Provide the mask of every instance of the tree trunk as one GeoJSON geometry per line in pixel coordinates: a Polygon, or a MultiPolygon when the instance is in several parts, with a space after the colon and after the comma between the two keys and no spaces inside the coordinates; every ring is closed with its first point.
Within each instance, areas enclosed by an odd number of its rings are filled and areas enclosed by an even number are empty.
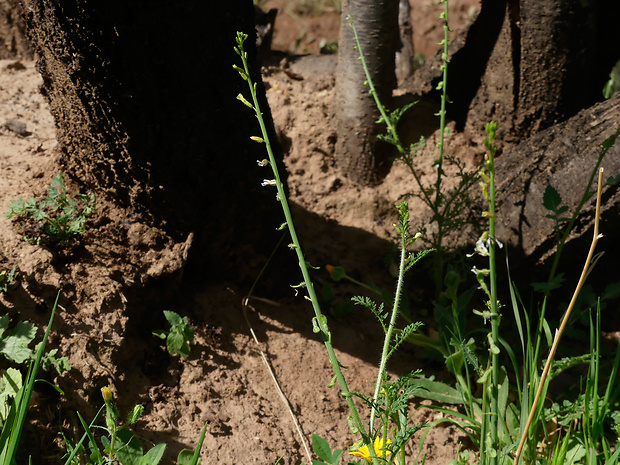
{"type": "Polygon", "coordinates": [[[492,119],[498,122],[504,138],[514,141],[526,138],[557,123],[565,120],[602,99],[602,88],[613,65],[620,56],[620,52],[610,34],[610,18],[619,18],[620,4],[607,0],[592,0],[584,2],[577,0],[483,0],[479,16],[468,32],[465,46],[455,53],[449,68],[450,81],[449,94],[452,101],[451,116],[456,119],[459,128],[469,127],[472,131],[479,132],[486,122],[492,119]]]}
{"type": "MultiPolygon", "coordinates": [[[[24,0],[24,14],[37,52],[44,81],[43,88],[56,121],[63,163],[68,174],[83,185],[127,209],[129,222],[137,218],[163,229],[178,241],[184,241],[190,232],[196,232],[192,253],[203,270],[211,269],[219,278],[248,258],[242,248],[255,247],[266,254],[275,240],[273,229],[280,221],[273,193],[260,186],[261,179],[269,176],[255,161],[264,158],[264,147],[251,141],[248,136],[259,134],[256,119],[249,109],[235,99],[239,93],[248,94],[247,85],[231,66],[240,62],[233,49],[236,31],[243,31],[251,37],[245,44],[252,58],[256,56],[253,6],[251,0],[233,0],[229,2],[172,2],[161,0],[142,2],[87,0],[24,0]]],[[[263,113],[271,120],[258,70],[255,66],[253,78],[259,82],[263,113]]]]}
{"type": "Polygon", "coordinates": [[[396,51],[395,60],[395,72],[398,83],[402,83],[406,79],[412,75],[414,70],[414,57],[413,28],[411,22],[411,9],[410,0],[399,0],[399,12],[398,16],[399,28],[399,43],[396,51]]]}
{"type": "Polygon", "coordinates": [[[395,70],[395,54],[398,41],[398,0],[344,0],[342,7],[342,21],[339,40],[339,52],[336,76],[336,115],[338,127],[338,139],[336,145],[336,165],[353,180],[365,184],[371,184],[377,180],[387,163],[388,147],[374,139],[379,127],[376,122],[380,117],[373,98],[368,92],[368,87],[364,85],[366,78],[361,64],[352,29],[347,18],[352,17],[359,36],[365,58],[378,94],[384,104],[389,107],[392,91],[396,85],[395,70]]]}
{"type": "Polygon", "coordinates": [[[25,32],[25,25],[21,13],[21,9],[19,5],[19,0],[0,0],[0,59],[27,59],[31,60],[33,57],[33,52],[31,48],[25,32]]]}

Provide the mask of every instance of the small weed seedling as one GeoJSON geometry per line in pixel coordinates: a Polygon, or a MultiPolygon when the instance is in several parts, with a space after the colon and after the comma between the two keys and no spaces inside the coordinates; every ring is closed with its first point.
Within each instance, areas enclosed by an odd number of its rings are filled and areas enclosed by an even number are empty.
{"type": "Polygon", "coordinates": [[[193,343],[194,335],[194,329],[188,322],[188,317],[182,317],[173,311],[164,310],[164,314],[171,327],[169,331],[161,330],[153,331],[153,335],[166,340],[167,349],[170,355],[178,354],[186,358],[190,355],[190,344],[193,343]]]}
{"type": "MultiPolygon", "coordinates": [[[[67,245],[75,238],[83,234],[87,217],[91,215],[95,207],[96,202],[94,194],[79,194],[76,200],[67,195],[62,173],[60,172],[52,178],[52,182],[47,189],[47,196],[39,202],[33,197],[26,201],[20,198],[10,202],[6,217],[10,219],[15,216],[33,220],[38,226],[43,234],[53,242],[63,245],[67,245]],[[83,207],[79,208],[79,202],[84,203],[83,207]]],[[[39,244],[41,240],[41,234],[36,233],[31,237],[26,235],[26,239],[39,244]]]]}
{"type": "Polygon", "coordinates": [[[4,271],[0,272],[0,293],[6,293],[8,289],[9,284],[15,281],[15,276],[17,268],[16,264],[9,272],[4,271]]]}

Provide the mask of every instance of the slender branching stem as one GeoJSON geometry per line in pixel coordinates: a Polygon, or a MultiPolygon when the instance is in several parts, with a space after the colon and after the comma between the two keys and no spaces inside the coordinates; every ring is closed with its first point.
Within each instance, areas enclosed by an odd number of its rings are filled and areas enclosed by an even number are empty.
{"type": "Polygon", "coordinates": [[[407,247],[408,239],[405,231],[400,231],[401,239],[401,254],[399,268],[398,279],[390,321],[385,334],[383,346],[381,354],[380,363],[373,399],[373,405],[370,418],[370,429],[372,432],[376,411],[376,405],[378,401],[384,376],[385,374],[388,355],[390,348],[394,329],[399,310],[400,300],[403,286],[407,254],[407,247]]]}
{"type": "Polygon", "coordinates": [[[389,116],[385,107],[381,102],[371,77],[370,71],[367,65],[357,31],[353,19],[349,17],[350,20],[349,24],[353,31],[357,49],[360,55],[359,59],[366,77],[366,82],[369,88],[369,92],[373,97],[381,115],[381,119],[386,125],[389,136],[392,138],[393,144],[397,149],[402,160],[405,162],[412,173],[416,182],[420,188],[422,197],[425,203],[436,213],[433,202],[427,191],[423,187],[422,183],[412,163],[401,142],[393,119],[389,116]]]}

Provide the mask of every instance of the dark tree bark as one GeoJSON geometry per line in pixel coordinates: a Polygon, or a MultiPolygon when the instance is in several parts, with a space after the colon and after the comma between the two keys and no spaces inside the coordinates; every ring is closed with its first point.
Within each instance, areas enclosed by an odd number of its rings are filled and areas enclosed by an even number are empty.
{"type": "MultiPolygon", "coordinates": [[[[620,94],[580,112],[568,120],[540,133],[510,149],[497,160],[498,192],[497,206],[499,212],[498,239],[523,250],[525,254],[542,257],[550,252],[554,245],[554,221],[546,217],[549,212],[543,208],[543,195],[548,184],[556,189],[571,213],[575,210],[584,193],[588,180],[595,168],[602,143],[617,132],[620,127],[620,94]]],[[[620,206],[620,187],[616,184],[606,188],[603,215],[606,220],[614,223],[614,234],[620,226],[617,220],[620,206]]],[[[620,175],[620,143],[616,143],[607,153],[601,165],[605,170],[604,180],[620,175]]],[[[577,226],[582,230],[592,227],[594,199],[587,206],[588,215],[583,218],[577,226]]],[[[603,233],[610,234],[609,230],[603,233]]]]}
{"type": "Polygon", "coordinates": [[[505,137],[514,141],[528,137],[572,116],[602,99],[602,88],[613,65],[620,56],[620,52],[612,35],[611,18],[620,18],[620,3],[607,0],[483,0],[479,16],[468,32],[464,47],[454,54],[449,69],[450,78],[449,94],[452,101],[451,114],[461,129],[467,126],[478,132],[491,118],[497,122],[505,137]]]}
{"type": "Polygon", "coordinates": [[[364,85],[366,78],[360,62],[352,29],[349,25],[349,14],[353,18],[373,82],[383,103],[389,107],[392,91],[396,85],[395,70],[395,55],[398,42],[398,0],[344,0],[342,7],[342,20],[339,39],[339,51],[336,75],[336,115],[338,127],[338,139],[336,145],[336,165],[353,180],[365,184],[371,184],[377,180],[381,172],[381,167],[387,163],[388,148],[383,144],[375,140],[378,127],[375,123],[380,117],[372,96],[368,92],[368,87],[364,85]]]}
{"type": "MultiPolygon", "coordinates": [[[[564,122],[545,130],[513,147],[496,160],[496,168],[498,181],[496,207],[498,212],[497,239],[517,249],[515,254],[511,252],[511,264],[520,263],[519,254],[529,258],[522,265],[530,266],[542,262],[552,262],[556,250],[557,238],[554,220],[547,217],[550,212],[543,207],[543,195],[548,185],[556,189],[568,211],[564,216],[569,217],[575,212],[595,168],[604,141],[617,134],[620,129],[620,93],[612,98],[584,110],[564,122]]],[[[599,245],[597,252],[603,250],[607,253],[602,266],[607,272],[616,273],[616,262],[614,258],[620,253],[620,245],[616,239],[620,233],[620,185],[616,183],[604,187],[600,231],[604,236],[599,245]]],[[[569,238],[571,253],[565,252],[562,261],[562,271],[578,273],[585,259],[592,237],[596,199],[592,197],[586,204],[569,238]]],[[[604,182],[620,174],[620,140],[615,143],[607,152],[600,165],[604,170],[604,182]]],[[[596,178],[590,190],[596,192],[596,178]]]]}
{"type": "MultiPolygon", "coordinates": [[[[265,254],[274,240],[272,227],[280,222],[273,193],[260,186],[260,181],[269,175],[254,160],[264,158],[263,147],[249,140],[249,136],[259,134],[254,114],[234,98],[239,92],[247,94],[247,85],[231,66],[239,60],[233,49],[236,31],[243,31],[251,37],[245,44],[252,58],[256,56],[253,6],[251,0],[233,0],[229,2],[171,2],[163,0],[140,2],[89,0],[24,0],[24,12],[28,27],[40,59],[39,65],[44,79],[43,91],[47,95],[57,126],[63,163],[68,174],[85,186],[111,199],[144,221],[162,228],[178,241],[184,241],[191,231],[196,235],[192,251],[203,270],[210,268],[220,277],[244,260],[242,249],[254,246],[265,254]]],[[[264,113],[271,120],[262,85],[260,89],[264,113]]],[[[254,78],[261,82],[256,66],[254,78]]]]}

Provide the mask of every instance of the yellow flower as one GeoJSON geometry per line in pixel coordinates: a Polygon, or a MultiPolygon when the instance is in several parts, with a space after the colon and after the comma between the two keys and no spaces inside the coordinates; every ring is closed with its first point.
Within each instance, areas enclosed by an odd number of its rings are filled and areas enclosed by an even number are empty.
{"type": "MultiPolygon", "coordinates": [[[[382,438],[376,437],[374,443],[374,449],[377,457],[381,457],[382,451],[385,451],[385,459],[391,452],[385,448],[391,444],[391,440],[389,438],[386,445],[384,445],[384,441],[382,438]]],[[[371,463],[371,456],[367,445],[364,445],[355,451],[350,451],[351,455],[363,458],[369,463],[371,463]]]]}
{"type": "Polygon", "coordinates": [[[106,386],[107,387],[102,387],[101,390],[102,396],[106,404],[112,401],[113,400],[113,396],[112,392],[110,388],[106,386]]]}

